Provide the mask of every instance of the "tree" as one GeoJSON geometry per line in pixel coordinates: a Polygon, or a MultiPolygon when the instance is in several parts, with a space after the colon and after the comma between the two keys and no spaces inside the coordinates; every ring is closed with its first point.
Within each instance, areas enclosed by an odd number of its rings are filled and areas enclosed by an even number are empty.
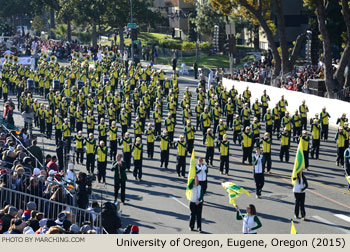
{"type": "Polygon", "coordinates": [[[213,9],[213,8],[210,4],[210,2],[205,2],[204,4],[197,6],[196,11],[196,15],[193,16],[190,20],[191,22],[195,24],[195,31],[202,35],[205,35],[212,36],[214,31],[214,25],[223,25],[225,22],[224,16],[213,9]]]}
{"type": "Polygon", "coordinates": [[[60,7],[60,0],[32,0],[31,2],[30,0],[32,7],[33,5],[34,12],[37,16],[42,14],[43,9],[45,9],[49,10],[50,14],[50,36],[53,37],[54,37],[54,33],[53,33],[52,29],[55,29],[56,25],[55,18],[55,13],[57,13],[59,11],[60,7]]]}
{"type": "Polygon", "coordinates": [[[274,59],[274,66],[273,77],[277,78],[281,71],[283,76],[291,72],[294,66],[297,57],[300,51],[302,43],[305,40],[306,34],[302,34],[297,37],[291,53],[289,53],[289,47],[287,42],[283,15],[282,0],[209,0],[214,9],[218,10],[225,15],[229,15],[237,17],[241,17],[247,19],[253,24],[261,26],[265,33],[274,59]],[[277,28],[272,19],[271,10],[271,6],[275,7],[277,19],[277,28]],[[281,56],[275,42],[274,37],[278,31],[281,50],[281,56]]]}
{"type": "Polygon", "coordinates": [[[346,66],[349,64],[350,50],[350,44],[349,40],[350,36],[350,8],[348,0],[340,0],[341,9],[341,13],[344,19],[346,27],[346,35],[347,39],[338,66],[336,70],[333,69],[332,60],[333,60],[331,40],[330,37],[330,33],[327,27],[326,20],[327,22],[327,11],[331,3],[327,1],[319,0],[304,0],[304,4],[316,12],[319,30],[322,38],[322,42],[324,59],[325,77],[325,81],[327,92],[329,97],[334,97],[335,92],[343,88],[344,83],[345,79],[344,74],[346,66]]]}
{"type": "MultiPolygon", "coordinates": [[[[103,23],[109,26],[111,29],[119,31],[120,43],[120,49],[124,51],[124,39],[123,35],[124,31],[124,27],[130,22],[130,0],[119,0],[117,5],[114,0],[105,0],[106,6],[106,10],[103,16],[103,23]]],[[[149,0],[133,0],[133,7],[132,5],[133,13],[133,23],[149,23],[152,27],[160,16],[159,12],[154,12],[150,10],[151,5],[149,0]]]]}
{"type": "Polygon", "coordinates": [[[43,20],[41,16],[38,15],[33,18],[32,26],[35,32],[38,33],[43,30],[45,26],[43,20]]]}
{"type": "Polygon", "coordinates": [[[79,12],[79,16],[78,14],[75,20],[77,20],[81,23],[86,23],[92,26],[92,44],[93,48],[97,49],[97,37],[98,35],[97,26],[104,24],[103,20],[103,16],[105,13],[107,9],[106,5],[107,1],[105,0],[75,0],[75,8],[80,11],[79,12]]]}

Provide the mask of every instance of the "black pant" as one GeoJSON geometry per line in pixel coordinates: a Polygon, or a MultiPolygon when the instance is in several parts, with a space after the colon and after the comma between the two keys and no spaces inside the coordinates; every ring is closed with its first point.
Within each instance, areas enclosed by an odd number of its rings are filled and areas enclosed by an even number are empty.
{"type": "Polygon", "coordinates": [[[70,119],[71,131],[74,131],[75,129],[75,121],[76,121],[74,117],[70,117],[70,119]]]}
{"type": "Polygon", "coordinates": [[[99,142],[102,141],[106,144],[107,144],[107,136],[103,136],[99,135],[99,142]]]}
{"type": "Polygon", "coordinates": [[[169,140],[170,144],[174,143],[173,142],[174,136],[174,131],[170,131],[172,132],[168,132],[169,140]]]}
{"type": "Polygon", "coordinates": [[[305,168],[308,168],[309,166],[309,150],[305,151],[303,151],[304,157],[305,168]]]}
{"type": "Polygon", "coordinates": [[[106,170],[107,162],[98,162],[97,164],[98,172],[97,177],[98,175],[98,181],[100,184],[102,178],[103,182],[104,183],[107,181],[105,180],[106,174],[106,170]]]}
{"type": "Polygon", "coordinates": [[[40,119],[40,132],[43,134],[45,134],[45,119],[40,119]]]}
{"type": "Polygon", "coordinates": [[[8,93],[3,93],[4,102],[7,102],[8,98],[8,93]]]}
{"type": "Polygon", "coordinates": [[[76,124],[76,128],[77,132],[78,132],[83,130],[83,122],[77,122],[76,124]]]}
{"type": "Polygon", "coordinates": [[[270,125],[266,125],[266,132],[270,133],[270,137],[272,141],[272,134],[273,128],[272,130],[273,126],[272,124],[270,125]]]}
{"type": "Polygon", "coordinates": [[[94,128],[89,129],[88,127],[87,131],[87,135],[91,134],[90,133],[94,134],[94,128]]]}
{"type": "Polygon", "coordinates": [[[62,133],[61,129],[56,129],[55,131],[55,135],[56,145],[58,145],[58,143],[61,139],[62,141],[62,133]]]}
{"type": "Polygon", "coordinates": [[[214,149],[214,147],[207,147],[205,160],[206,160],[207,165],[209,164],[209,160],[210,160],[210,164],[213,165],[214,149]]]}
{"type": "Polygon", "coordinates": [[[196,118],[196,130],[198,130],[198,128],[201,128],[200,120],[200,116],[197,115],[196,118]]]}
{"type": "Polygon", "coordinates": [[[266,114],[268,106],[263,106],[262,109],[262,119],[263,119],[265,114],[266,114]]]}
{"type": "Polygon", "coordinates": [[[161,134],[161,123],[155,123],[155,134],[156,136],[160,136],[161,134]]]}
{"type": "Polygon", "coordinates": [[[302,219],[306,214],[305,211],[305,205],[304,207],[305,201],[305,193],[294,193],[295,199],[295,210],[294,212],[295,216],[299,217],[299,211],[300,209],[302,219]]]}
{"type": "Polygon", "coordinates": [[[240,146],[241,142],[241,131],[239,130],[234,130],[233,135],[233,142],[236,144],[237,139],[240,146]]]}
{"type": "Polygon", "coordinates": [[[312,142],[311,156],[313,159],[315,154],[316,155],[316,159],[318,159],[319,155],[320,139],[313,139],[312,142]]]}
{"type": "Polygon", "coordinates": [[[113,158],[114,162],[116,160],[117,150],[117,140],[112,140],[114,141],[110,141],[110,149],[111,147],[110,153],[110,157],[112,161],[113,158]]]}
{"type": "Polygon", "coordinates": [[[124,135],[127,131],[128,130],[128,126],[126,125],[122,125],[122,137],[124,137],[124,135]]]}
{"type": "Polygon", "coordinates": [[[140,180],[142,177],[142,160],[134,160],[134,166],[133,175],[136,179],[137,176],[140,180]]]}
{"type": "Polygon", "coordinates": [[[232,128],[233,124],[233,114],[228,114],[227,117],[227,128],[232,128]]]}
{"type": "Polygon", "coordinates": [[[303,129],[304,130],[308,129],[307,128],[307,118],[305,117],[301,117],[301,126],[303,129]]]}
{"type": "Polygon", "coordinates": [[[324,125],[322,124],[321,134],[321,138],[323,138],[325,140],[329,139],[328,138],[328,125],[324,125]]]}
{"type": "Polygon", "coordinates": [[[187,140],[187,150],[190,155],[192,154],[192,152],[194,144],[194,139],[191,139],[187,140]]]}
{"type": "Polygon", "coordinates": [[[205,144],[206,140],[206,136],[207,130],[211,127],[206,127],[202,126],[203,138],[203,144],[205,144]]]}
{"type": "Polygon", "coordinates": [[[203,180],[205,181],[199,181],[199,185],[200,185],[203,191],[203,194],[205,194],[207,189],[207,183],[208,185],[207,180],[203,180]]]}
{"type": "Polygon", "coordinates": [[[218,124],[219,124],[219,121],[218,120],[214,120],[214,124],[213,135],[215,136],[218,124]]]}
{"type": "Polygon", "coordinates": [[[283,162],[283,156],[285,156],[286,163],[287,162],[289,162],[289,146],[287,145],[282,145],[280,151],[280,161],[283,162]]]}
{"type": "Polygon", "coordinates": [[[249,120],[244,120],[243,123],[243,130],[247,129],[245,128],[249,126],[250,126],[250,120],[248,119],[249,120]]]}
{"type": "Polygon", "coordinates": [[[147,142],[147,148],[148,158],[149,158],[153,159],[154,151],[154,142],[147,142]]]}
{"type": "Polygon", "coordinates": [[[243,147],[243,160],[242,160],[243,162],[247,160],[248,159],[250,165],[252,162],[252,147],[243,147]]]}
{"type": "Polygon", "coordinates": [[[293,141],[295,142],[295,140],[299,139],[297,138],[301,136],[302,129],[301,125],[300,127],[293,127],[293,139],[294,137],[293,141]]]}
{"type": "Polygon", "coordinates": [[[92,153],[88,153],[87,155],[87,159],[86,166],[88,173],[94,173],[95,163],[95,155],[92,153]]]}
{"type": "Polygon", "coordinates": [[[272,165],[271,158],[271,153],[263,153],[264,161],[262,165],[263,166],[263,170],[265,170],[265,166],[266,168],[268,173],[271,169],[271,163],[272,165]]]}
{"type": "Polygon", "coordinates": [[[162,168],[164,162],[165,165],[166,170],[168,168],[169,156],[169,150],[161,150],[161,166],[162,168]]]}
{"type": "MultiPolygon", "coordinates": [[[[281,133],[280,132],[281,123],[280,119],[275,119],[274,122],[273,132],[275,133],[277,130],[277,134],[281,133]]],[[[272,134],[271,137],[272,139],[272,134]]]]}
{"type": "Polygon", "coordinates": [[[119,189],[121,189],[121,202],[125,203],[125,189],[126,181],[118,181],[120,182],[115,182],[114,191],[115,202],[117,200],[119,192],[119,189]]]}
{"type": "Polygon", "coordinates": [[[336,160],[338,164],[340,162],[341,165],[344,165],[344,154],[345,148],[343,147],[337,147],[337,160],[336,160]]]}
{"type": "Polygon", "coordinates": [[[76,161],[79,165],[79,160],[81,164],[83,163],[84,153],[83,148],[78,148],[76,151],[77,156],[76,157],[76,161]]]}
{"type": "Polygon", "coordinates": [[[176,170],[178,175],[180,175],[180,171],[182,176],[185,176],[186,164],[186,156],[177,156],[177,163],[176,170]]]}
{"type": "Polygon", "coordinates": [[[126,164],[126,169],[129,170],[130,170],[131,160],[131,152],[125,152],[123,153],[124,157],[124,160],[126,164]]]}
{"type": "Polygon", "coordinates": [[[52,123],[48,123],[47,122],[46,127],[47,138],[51,139],[52,131],[52,123]]]}
{"type": "Polygon", "coordinates": [[[200,229],[201,229],[201,221],[202,209],[203,203],[201,202],[197,205],[196,206],[195,202],[190,202],[190,210],[191,212],[190,217],[190,221],[189,225],[191,229],[194,229],[195,222],[197,219],[197,228],[200,229]]]}
{"type": "Polygon", "coordinates": [[[261,196],[262,189],[264,185],[264,173],[255,173],[254,176],[254,178],[256,186],[256,194],[257,196],[261,196]]]}
{"type": "Polygon", "coordinates": [[[225,173],[228,174],[229,170],[229,156],[220,156],[220,172],[224,172],[223,171],[225,165],[225,173]]]}

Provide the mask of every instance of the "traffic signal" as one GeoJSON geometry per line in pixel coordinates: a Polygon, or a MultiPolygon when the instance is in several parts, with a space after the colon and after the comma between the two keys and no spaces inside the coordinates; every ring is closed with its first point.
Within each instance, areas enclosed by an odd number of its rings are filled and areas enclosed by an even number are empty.
{"type": "Polygon", "coordinates": [[[138,39],[137,36],[138,32],[137,29],[131,29],[131,36],[130,36],[132,41],[134,41],[138,39]]]}

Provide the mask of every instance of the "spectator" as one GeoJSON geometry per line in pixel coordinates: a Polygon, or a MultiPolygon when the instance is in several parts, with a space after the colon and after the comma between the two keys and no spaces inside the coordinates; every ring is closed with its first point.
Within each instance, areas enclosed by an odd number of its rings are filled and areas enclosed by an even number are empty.
{"type": "Polygon", "coordinates": [[[47,171],[49,174],[49,171],[54,170],[52,171],[58,172],[59,170],[59,169],[56,163],[57,161],[57,157],[55,156],[53,156],[51,160],[51,162],[50,160],[47,164],[47,171]]]}
{"type": "Polygon", "coordinates": [[[42,149],[38,146],[37,145],[37,140],[33,140],[32,143],[32,144],[28,149],[28,151],[35,157],[31,157],[32,159],[32,163],[36,164],[35,165],[35,167],[38,167],[40,165],[39,163],[43,163],[43,154],[42,149]],[[38,164],[37,161],[39,162],[38,164]]]}

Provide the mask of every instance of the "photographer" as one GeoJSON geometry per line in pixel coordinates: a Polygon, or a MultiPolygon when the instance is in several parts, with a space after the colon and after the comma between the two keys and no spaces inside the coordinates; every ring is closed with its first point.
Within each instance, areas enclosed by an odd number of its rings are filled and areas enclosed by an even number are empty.
{"type": "Polygon", "coordinates": [[[78,179],[76,183],[77,185],[76,192],[77,204],[79,208],[85,209],[88,207],[89,201],[89,195],[91,194],[92,182],[89,178],[86,173],[80,172],[78,175],[78,179]]]}

